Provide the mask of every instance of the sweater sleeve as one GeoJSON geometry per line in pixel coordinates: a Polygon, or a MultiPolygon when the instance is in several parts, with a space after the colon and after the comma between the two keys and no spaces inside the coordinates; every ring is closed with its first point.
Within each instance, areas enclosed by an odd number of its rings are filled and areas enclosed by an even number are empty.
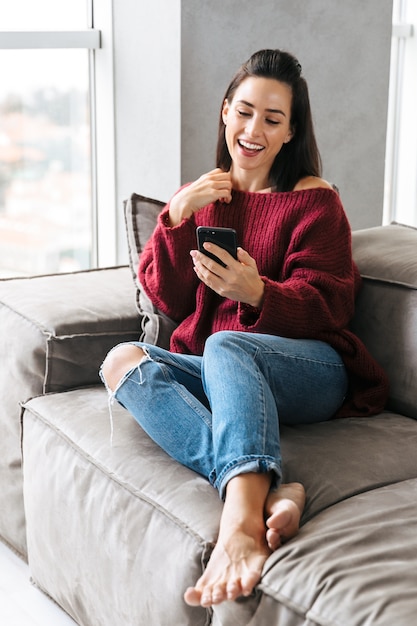
{"type": "Polygon", "coordinates": [[[155,306],[173,320],[179,322],[186,318],[195,309],[195,295],[198,284],[198,280],[194,272],[190,251],[196,247],[195,236],[195,222],[193,218],[185,219],[177,226],[171,227],[168,220],[169,203],[159,215],[158,222],[153,234],[141,254],[138,271],[138,277],[141,285],[155,306]]]}
{"type": "Polygon", "coordinates": [[[239,305],[240,321],[249,330],[297,338],[320,337],[323,333],[346,328],[354,313],[354,302],[360,279],[358,271],[352,259],[351,248],[351,230],[337,194],[332,194],[333,201],[307,208],[292,229],[282,269],[282,274],[279,280],[274,280],[268,277],[262,277],[265,284],[264,302],[261,310],[255,310],[245,305],[239,305]]]}

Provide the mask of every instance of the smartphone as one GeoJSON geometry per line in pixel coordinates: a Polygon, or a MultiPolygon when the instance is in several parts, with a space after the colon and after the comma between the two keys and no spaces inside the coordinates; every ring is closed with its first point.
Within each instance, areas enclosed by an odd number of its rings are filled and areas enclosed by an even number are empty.
{"type": "Polygon", "coordinates": [[[237,239],[236,232],[233,228],[219,227],[209,227],[199,226],[197,229],[197,241],[198,249],[224,267],[226,267],[226,264],[213,254],[204,249],[203,244],[205,242],[211,242],[221,247],[227,251],[237,260],[237,239]]]}

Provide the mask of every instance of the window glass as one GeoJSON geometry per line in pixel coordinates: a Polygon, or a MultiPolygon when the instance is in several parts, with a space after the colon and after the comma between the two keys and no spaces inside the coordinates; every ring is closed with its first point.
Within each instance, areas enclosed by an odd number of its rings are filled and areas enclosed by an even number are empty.
{"type": "MultiPolygon", "coordinates": [[[[91,223],[91,186],[88,54],[87,50],[0,50],[0,64],[2,68],[2,88],[0,92],[0,277],[49,273],[82,269],[90,266],[92,232],[91,223]]],[[[61,7],[65,2],[55,2],[61,7]]]]}
{"type": "Polygon", "coordinates": [[[417,2],[409,0],[405,4],[404,20],[406,24],[412,25],[412,34],[402,41],[403,53],[400,59],[402,64],[399,68],[400,76],[398,106],[396,113],[398,117],[397,131],[396,176],[396,186],[394,200],[395,220],[399,222],[417,226],[417,118],[416,114],[417,106],[417,40],[416,36],[417,22],[417,2]]]}
{"type": "Polygon", "coordinates": [[[384,223],[395,221],[417,227],[417,117],[415,113],[417,106],[417,39],[415,35],[417,28],[417,0],[393,0],[393,35],[391,53],[390,81],[385,180],[384,215],[384,223]]]}
{"type": "Polygon", "coordinates": [[[40,30],[68,30],[85,29],[87,26],[87,0],[14,0],[11,2],[4,1],[0,3],[0,30],[7,31],[40,30]]]}

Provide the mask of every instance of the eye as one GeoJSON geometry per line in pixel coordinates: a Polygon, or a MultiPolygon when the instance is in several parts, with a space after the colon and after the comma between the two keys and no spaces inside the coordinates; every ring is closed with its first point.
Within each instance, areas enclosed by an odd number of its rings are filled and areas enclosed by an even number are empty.
{"type": "Polygon", "coordinates": [[[280,121],[271,119],[266,119],[266,122],[271,125],[277,125],[281,123],[280,121]]]}
{"type": "Polygon", "coordinates": [[[237,109],[237,112],[239,116],[244,117],[250,117],[250,113],[246,111],[237,109]]]}

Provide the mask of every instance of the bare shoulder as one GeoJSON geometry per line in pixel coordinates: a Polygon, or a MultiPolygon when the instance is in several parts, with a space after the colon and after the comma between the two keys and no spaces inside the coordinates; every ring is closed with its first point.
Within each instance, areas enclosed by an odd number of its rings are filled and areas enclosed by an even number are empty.
{"type": "Polygon", "coordinates": [[[335,189],[330,183],[323,179],[319,177],[311,176],[306,176],[298,181],[298,182],[294,188],[294,191],[310,189],[318,188],[335,189]]]}

